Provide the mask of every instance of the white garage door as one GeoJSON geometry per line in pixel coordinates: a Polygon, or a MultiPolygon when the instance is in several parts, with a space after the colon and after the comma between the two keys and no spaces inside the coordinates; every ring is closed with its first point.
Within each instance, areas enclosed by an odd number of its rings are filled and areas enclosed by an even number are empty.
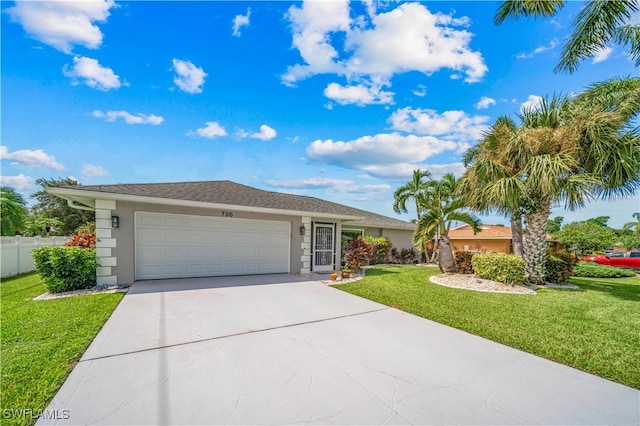
{"type": "Polygon", "coordinates": [[[290,222],[256,220],[141,212],[136,212],[135,219],[136,257],[135,261],[136,279],[152,279],[276,273],[288,273],[290,261],[290,222]]]}

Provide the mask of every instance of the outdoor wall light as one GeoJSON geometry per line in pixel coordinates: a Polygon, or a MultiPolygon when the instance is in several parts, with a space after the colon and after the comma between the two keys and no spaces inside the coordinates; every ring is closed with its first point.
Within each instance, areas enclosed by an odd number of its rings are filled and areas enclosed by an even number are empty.
{"type": "Polygon", "coordinates": [[[301,236],[304,236],[305,234],[305,227],[304,225],[300,227],[299,231],[301,236]]]}
{"type": "Polygon", "coordinates": [[[112,228],[119,228],[119,216],[111,216],[111,224],[112,228]]]}

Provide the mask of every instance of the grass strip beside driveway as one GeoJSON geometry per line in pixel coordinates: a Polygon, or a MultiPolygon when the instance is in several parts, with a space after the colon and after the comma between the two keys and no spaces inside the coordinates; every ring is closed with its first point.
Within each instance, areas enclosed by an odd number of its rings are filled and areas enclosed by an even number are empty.
{"type": "Polygon", "coordinates": [[[30,273],[2,280],[0,288],[1,300],[1,378],[2,424],[31,424],[35,422],[34,416],[45,409],[75,365],[122,298],[124,293],[85,295],[33,302],[31,298],[46,292],[46,287],[37,273],[30,273]]]}
{"type": "Polygon", "coordinates": [[[581,290],[551,289],[538,290],[536,295],[486,293],[440,286],[429,282],[429,276],[441,273],[436,267],[394,266],[382,266],[369,269],[364,280],[336,286],[339,289],[519,349],[602,377],[640,390],[640,277],[609,279],[571,278],[570,282],[579,286],[581,290]]]}

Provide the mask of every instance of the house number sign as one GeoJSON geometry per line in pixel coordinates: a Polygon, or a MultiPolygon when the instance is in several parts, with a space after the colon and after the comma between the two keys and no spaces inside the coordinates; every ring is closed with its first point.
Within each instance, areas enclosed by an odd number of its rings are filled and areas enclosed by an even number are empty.
{"type": "Polygon", "coordinates": [[[231,211],[221,211],[221,216],[224,217],[233,217],[233,212],[231,211]]]}

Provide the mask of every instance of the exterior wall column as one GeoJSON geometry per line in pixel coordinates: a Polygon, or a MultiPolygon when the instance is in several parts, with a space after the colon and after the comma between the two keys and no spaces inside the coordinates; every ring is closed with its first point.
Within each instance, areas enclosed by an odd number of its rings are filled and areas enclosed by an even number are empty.
{"type": "Polygon", "coordinates": [[[112,267],[117,266],[117,258],[113,256],[112,250],[116,247],[116,239],[112,235],[112,225],[111,221],[112,211],[116,209],[116,202],[111,200],[95,200],[95,206],[96,228],[96,252],[98,259],[98,266],[96,269],[97,285],[103,287],[117,284],[117,276],[112,274],[112,267]]]}
{"type": "Polygon", "coordinates": [[[302,251],[301,260],[302,263],[301,274],[311,274],[311,257],[312,249],[311,245],[312,241],[312,234],[311,217],[302,217],[302,225],[305,229],[305,233],[302,240],[301,247],[302,251]]]}
{"type": "Polygon", "coordinates": [[[342,222],[338,221],[335,224],[335,264],[334,268],[337,272],[341,270],[342,260],[342,222]]]}

